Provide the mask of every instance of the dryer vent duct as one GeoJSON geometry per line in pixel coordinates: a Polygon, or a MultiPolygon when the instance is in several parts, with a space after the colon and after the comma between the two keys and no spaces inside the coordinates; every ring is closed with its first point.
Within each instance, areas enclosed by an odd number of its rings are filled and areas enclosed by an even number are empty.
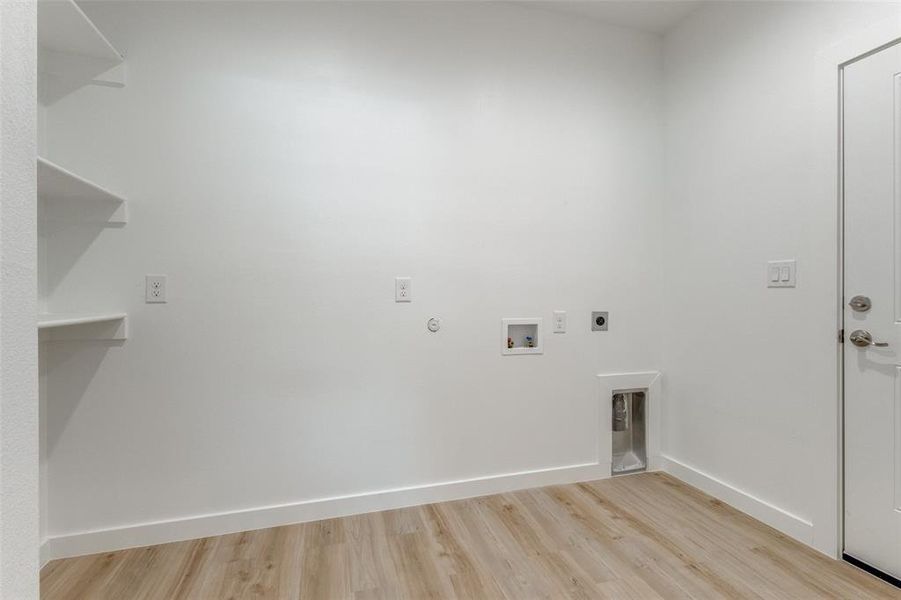
{"type": "Polygon", "coordinates": [[[644,471],[647,463],[646,442],[646,406],[647,390],[615,391],[612,396],[612,430],[613,434],[612,463],[612,475],[644,471]]]}

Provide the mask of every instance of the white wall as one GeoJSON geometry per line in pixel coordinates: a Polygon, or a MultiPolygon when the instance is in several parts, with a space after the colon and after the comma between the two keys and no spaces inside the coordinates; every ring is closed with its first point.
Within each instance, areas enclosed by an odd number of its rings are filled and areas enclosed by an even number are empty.
{"type": "Polygon", "coordinates": [[[674,471],[731,499],[758,516],[832,555],[838,550],[837,411],[837,207],[835,197],[835,71],[822,66],[834,47],[880,20],[899,19],[899,5],[848,3],[728,3],[710,4],[690,16],[665,37],[667,210],[665,343],[663,367],[665,374],[664,452],[674,460],[674,471]],[[798,259],[797,289],[766,289],[766,261],[786,258],[798,259]]]}
{"type": "Polygon", "coordinates": [[[597,462],[598,412],[596,373],[655,369],[659,344],[661,203],[660,42],[656,37],[541,11],[499,4],[97,3],[85,8],[127,56],[127,88],[83,88],[46,111],[49,157],[128,195],[131,220],[122,230],[69,227],[46,238],[50,274],[43,284],[51,310],[125,308],[130,317],[130,340],[117,344],[55,344],[45,347],[50,537],[373,491],[597,462]],[[554,309],[568,310],[569,333],[547,336],[543,356],[501,357],[499,334],[501,317],[542,316],[548,325],[554,309]],[[169,275],[169,304],[143,304],[144,273],[169,275]],[[394,304],[393,277],[413,276],[414,303],[394,304]],[[602,335],[588,331],[591,309],[610,310],[610,332],[602,335]],[[431,335],[424,326],[431,315],[442,318],[442,331],[431,335]]]}
{"type": "Polygon", "coordinates": [[[35,3],[31,1],[0,2],[0,598],[30,599],[38,597],[38,419],[36,314],[36,191],[35,186],[36,88],[35,3]]]}

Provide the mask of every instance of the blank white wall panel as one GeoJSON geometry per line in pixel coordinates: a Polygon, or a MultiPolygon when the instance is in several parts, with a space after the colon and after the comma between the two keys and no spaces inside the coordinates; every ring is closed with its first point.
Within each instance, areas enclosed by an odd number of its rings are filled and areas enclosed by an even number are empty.
{"type": "Polygon", "coordinates": [[[438,3],[167,3],[99,2],[84,9],[129,62],[126,88],[83,87],[47,108],[47,157],[128,197],[129,226],[97,233],[84,223],[48,240],[48,256],[78,256],[48,267],[49,309],[115,305],[128,314],[128,340],[122,344],[51,346],[46,357],[50,537],[347,495],[591,463],[597,460],[597,373],[656,370],[659,343],[661,175],[659,38],[563,15],[500,4],[438,3]],[[521,315],[542,317],[547,328],[557,308],[571,317],[566,335],[544,335],[542,356],[506,357],[498,351],[500,318],[521,315]],[[144,304],[144,275],[168,274],[168,304],[144,304]],[[415,301],[396,304],[392,287],[399,274],[415,280],[415,301]],[[590,311],[608,309],[617,326],[604,334],[589,332],[590,311]],[[442,320],[436,334],[425,328],[430,316],[442,320]]]}

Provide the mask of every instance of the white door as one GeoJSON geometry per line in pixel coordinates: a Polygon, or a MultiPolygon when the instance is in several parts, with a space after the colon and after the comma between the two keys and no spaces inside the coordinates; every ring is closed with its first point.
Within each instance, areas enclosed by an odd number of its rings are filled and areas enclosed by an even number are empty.
{"type": "Polygon", "coordinates": [[[845,67],[843,80],[844,158],[844,425],[845,553],[891,575],[901,578],[901,334],[901,144],[901,46],[892,46],[845,67]]]}

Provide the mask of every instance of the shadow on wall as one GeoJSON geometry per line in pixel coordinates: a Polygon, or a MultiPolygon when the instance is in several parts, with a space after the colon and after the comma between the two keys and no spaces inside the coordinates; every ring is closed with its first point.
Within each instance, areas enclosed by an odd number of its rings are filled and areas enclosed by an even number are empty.
{"type": "Polygon", "coordinates": [[[40,283],[41,287],[40,296],[48,298],[64,279],[75,264],[99,236],[104,229],[125,227],[125,222],[111,222],[119,213],[122,204],[117,203],[97,202],[89,204],[71,204],[53,202],[42,200],[39,209],[40,219],[38,223],[39,250],[43,255],[40,262],[44,267],[44,275],[40,283]]]}
{"type": "Polygon", "coordinates": [[[77,409],[93,379],[111,347],[123,346],[124,340],[110,340],[94,341],[78,340],[71,341],[42,343],[40,349],[39,373],[42,384],[40,391],[42,405],[48,408],[41,417],[46,419],[45,426],[47,459],[51,456],[71,417],[77,409]],[[53,382],[65,382],[64,386],[57,387],[53,382]]]}

